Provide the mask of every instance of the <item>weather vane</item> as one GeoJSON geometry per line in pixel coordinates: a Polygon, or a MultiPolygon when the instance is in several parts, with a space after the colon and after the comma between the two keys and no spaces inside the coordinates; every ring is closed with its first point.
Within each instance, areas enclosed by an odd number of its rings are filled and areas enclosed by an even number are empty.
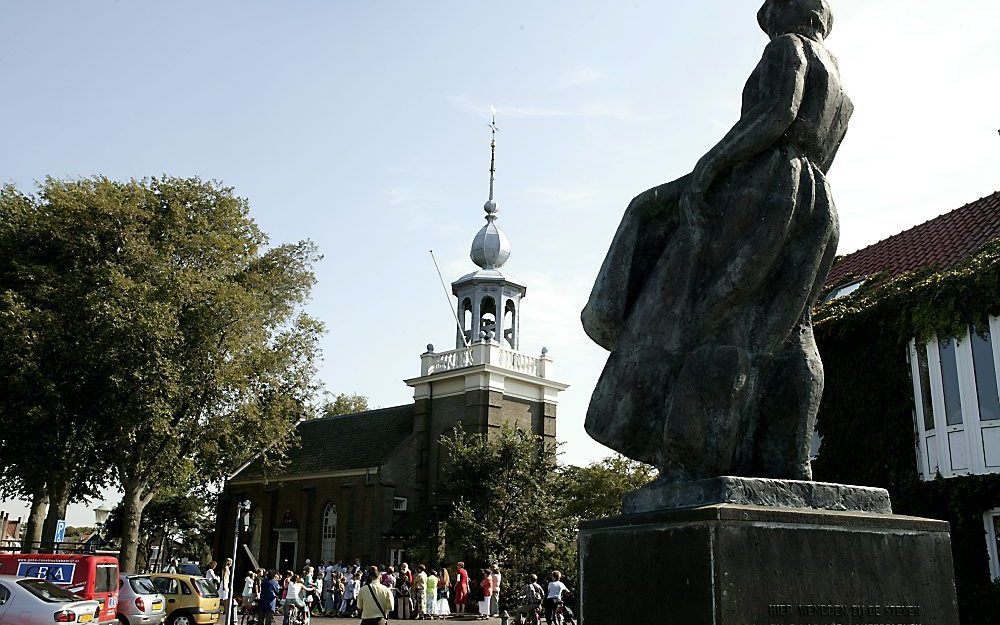
{"type": "Polygon", "coordinates": [[[495,135],[499,130],[498,126],[497,128],[495,117],[496,117],[496,110],[495,106],[491,105],[491,121],[488,125],[491,129],[495,140],[495,135]]]}

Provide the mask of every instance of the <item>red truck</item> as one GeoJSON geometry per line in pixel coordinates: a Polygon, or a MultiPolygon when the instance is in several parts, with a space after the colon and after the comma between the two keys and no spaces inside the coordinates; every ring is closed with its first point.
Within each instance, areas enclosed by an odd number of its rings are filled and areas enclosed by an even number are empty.
{"type": "Polygon", "coordinates": [[[39,578],[44,579],[62,587],[85,599],[98,601],[100,605],[99,624],[117,624],[116,610],[118,599],[118,580],[119,564],[117,558],[111,556],[67,554],[0,554],[0,574],[39,578]]]}

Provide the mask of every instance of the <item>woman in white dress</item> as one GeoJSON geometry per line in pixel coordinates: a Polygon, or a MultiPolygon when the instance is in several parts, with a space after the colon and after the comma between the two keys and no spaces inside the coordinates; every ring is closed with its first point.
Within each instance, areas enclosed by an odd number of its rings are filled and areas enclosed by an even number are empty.
{"type": "Polygon", "coordinates": [[[450,591],[451,583],[450,576],[446,567],[442,567],[438,582],[438,587],[436,608],[434,612],[440,619],[450,615],[450,591]]]}

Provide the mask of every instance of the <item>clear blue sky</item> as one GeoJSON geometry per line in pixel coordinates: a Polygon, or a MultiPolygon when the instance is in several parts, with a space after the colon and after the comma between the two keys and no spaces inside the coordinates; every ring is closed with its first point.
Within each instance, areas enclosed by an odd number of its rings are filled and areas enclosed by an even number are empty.
{"type": "MultiPolygon", "coordinates": [[[[607,453],[583,433],[582,418],[605,354],[583,335],[577,318],[624,207],[636,192],[685,173],[738,117],[740,89],[766,42],[754,20],[759,1],[448,2],[70,1],[7,0],[0,49],[2,147],[0,179],[28,190],[42,177],[188,175],[221,180],[249,199],[255,217],[276,243],[311,237],[324,253],[310,310],[328,325],[320,376],[330,392],[359,392],[381,406],[410,402],[410,389],[400,381],[419,372],[418,355],[429,341],[443,349],[453,346],[454,328],[427,251],[434,248],[448,281],[472,269],[468,246],[481,225],[488,180],[489,105],[498,108],[498,191],[500,222],[515,247],[507,268],[527,283],[521,348],[533,353],[546,345],[556,362],[557,378],[571,384],[558,409],[566,462],[583,463],[607,453]]],[[[852,251],[1000,188],[1000,65],[1000,4],[992,0],[831,0],[837,18],[830,42],[858,111],[831,177],[843,226],[842,252],[852,251]]],[[[87,508],[74,507],[70,522],[93,522],[87,508]]]]}

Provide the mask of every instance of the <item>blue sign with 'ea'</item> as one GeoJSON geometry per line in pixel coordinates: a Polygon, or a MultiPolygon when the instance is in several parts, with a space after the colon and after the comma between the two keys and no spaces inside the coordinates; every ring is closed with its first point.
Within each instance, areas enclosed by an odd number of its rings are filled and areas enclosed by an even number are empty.
{"type": "Polygon", "coordinates": [[[72,562],[20,562],[18,566],[17,575],[27,577],[44,579],[53,583],[62,585],[71,584],[75,570],[76,563],[72,562]]]}

